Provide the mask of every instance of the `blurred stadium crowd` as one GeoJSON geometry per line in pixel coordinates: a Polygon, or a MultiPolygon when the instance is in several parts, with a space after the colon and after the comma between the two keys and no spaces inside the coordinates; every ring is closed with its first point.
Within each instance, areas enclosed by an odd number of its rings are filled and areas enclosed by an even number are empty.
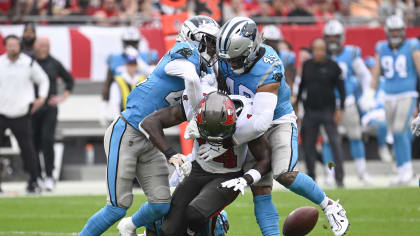
{"type": "Polygon", "coordinates": [[[50,23],[73,23],[88,22],[103,25],[117,25],[134,18],[141,18],[148,22],[154,18],[164,15],[187,11],[190,15],[211,14],[218,10],[217,17],[211,16],[221,23],[220,15],[225,20],[238,16],[247,16],[259,21],[272,21],[272,16],[277,17],[274,21],[292,24],[322,24],[326,20],[334,18],[351,19],[348,23],[361,21],[373,25],[383,23],[386,17],[396,14],[404,18],[409,25],[420,25],[419,11],[420,1],[416,0],[228,0],[212,1],[211,5],[201,0],[160,1],[154,0],[21,0],[17,1],[7,0],[1,0],[0,5],[1,23],[19,23],[23,21],[25,16],[32,16],[41,21],[45,24],[50,23]],[[45,18],[36,18],[38,16],[42,16],[45,18]]]}

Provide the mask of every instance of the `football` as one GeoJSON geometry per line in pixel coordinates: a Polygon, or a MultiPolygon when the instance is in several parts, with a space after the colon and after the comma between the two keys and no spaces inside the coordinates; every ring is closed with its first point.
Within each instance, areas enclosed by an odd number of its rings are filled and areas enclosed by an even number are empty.
{"type": "Polygon", "coordinates": [[[284,223],[283,228],[283,234],[286,236],[303,236],[309,233],[315,226],[317,222],[319,214],[317,208],[307,206],[296,209],[289,214],[284,223]]]}

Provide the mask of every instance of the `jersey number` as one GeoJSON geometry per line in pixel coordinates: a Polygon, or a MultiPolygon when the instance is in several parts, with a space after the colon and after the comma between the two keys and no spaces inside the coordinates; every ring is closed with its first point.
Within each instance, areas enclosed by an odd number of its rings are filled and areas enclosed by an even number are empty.
{"type": "Polygon", "coordinates": [[[223,167],[228,168],[235,168],[237,165],[237,157],[234,153],[233,149],[231,146],[225,153],[218,157],[213,159],[213,161],[221,163],[223,163],[223,167]]]}
{"type": "Polygon", "coordinates": [[[399,55],[396,59],[394,64],[394,58],[390,56],[386,56],[382,57],[381,61],[381,65],[383,69],[385,78],[389,79],[394,77],[394,73],[396,72],[397,73],[399,78],[407,78],[407,60],[405,56],[403,55],[399,55]]]}
{"type": "MultiPolygon", "coordinates": [[[[238,87],[238,95],[244,96],[248,98],[253,98],[255,95],[249,88],[241,84],[238,87]]],[[[226,77],[226,82],[231,94],[235,94],[234,89],[234,80],[228,77],[227,79],[226,77]]]]}

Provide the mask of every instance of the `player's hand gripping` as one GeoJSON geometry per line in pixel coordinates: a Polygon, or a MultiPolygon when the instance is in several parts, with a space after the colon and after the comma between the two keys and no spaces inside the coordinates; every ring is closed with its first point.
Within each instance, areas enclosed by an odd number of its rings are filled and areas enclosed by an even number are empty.
{"type": "Polygon", "coordinates": [[[183,175],[188,176],[191,172],[192,166],[191,162],[187,157],[182,154],[179,153],[174,155],[167,161],[174,166],[177,173],[180,178],[183,175]]]}
{"type": "Polygon", "coordinates": [[[420,136],[420,116],[417,116],[413,121],[412,119],[411,126],[411,131],[414,135],[419,136],[420,136]]]}
{"type": "Polygon", "coordinates": [[[193,118],[188,124],[186,129],[184,133],[184,138],[187,139],[193,139],[200,138],[200,136],[198,128],[195,120],[193,118]]]}
{"type": "Polygon", "coordinates": [[[221,183],[221,186],[225,188],[233,188],[233,191],[240,191],[243,196],[244,194],[244,190],[247,185],[248,185],[246,180],[242,177],[240,177],[238,178],[232,179],[221,183]]]}
{"type": "Polygon", "coordinates": [[[201,145],[200,146],[198,151],[199,157],[199,158],[205,161],[206,162],[210,161],[215,158],[220,156],[225,153],[228,149],[225,149],[222,145],[216,146],[206,143],[201,145]]]}

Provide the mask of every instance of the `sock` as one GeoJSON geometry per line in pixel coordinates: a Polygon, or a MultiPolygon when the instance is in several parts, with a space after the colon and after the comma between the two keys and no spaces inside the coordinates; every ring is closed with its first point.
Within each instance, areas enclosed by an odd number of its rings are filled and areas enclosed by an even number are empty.
{"type": "Polygon", "coordinates": [[[376,122],[377,129],[376,132],[378,144],[381,147],[385,146],[386,144],[387,129],[387,127],[386,122],[376,122]]]}
{"type": "Polygon", "coordinates": [[[328,165],[329,162],[334,162],[333,159],[333,155],[331,147],[329,143],[323,142],[322,151],[322,155],[323,163],[324,165],[328,165]]]}
{"type": "Polygon", "coordinates": [[[117,221],[124,217],[126,214],[126,210],[127,209],[118,207],[107,205],[89,219],[86,224],[82,231],[80,232],[79,236],[98,236],[102,234],[117,221]]]}
{"type": "Polygon", "coordinates": [[[350,140],[350,149],[351,155],[353,158],[354,159],[365,158],[365,150],[364,145],[361,139],[357,140],[350,140]]]}
{"type": "Polygon", "coordinates": [[[314,182],[312,178],[305,174],[299,172],[296,177],[296,178],[292,184],[288,187],[287,188],[293,192],[308,199],[316,204],[320,204],[324,199],[326,195],[325,194],[318,185],[314,182]]]}
{"type": "Polygon", "coordinates": [[[394,133],[394,147],[395,157],[397,165],[397,167],[401,167],[405,162],[411,161],[411,145],[410,140],[406,132],[404,131],[402,132],[398,132],[394,133]]]}
{"type": "Polygon", "coordinates": [[[356,167],[357,172],[359,176],[363,176],[364,172],[365,174],[366,168],[366,160],[363,158],[359,158],[354,160],[356,167]]]}
{"type": "Polygon", "coordinates": [[[170,203],[152,203],[146,202],[146,203],[142,205],[140,209],[132,216],[132,221],[134,225],[138,228],[146,225],[147,224],[151,224],[160,219],[165,215],[168,213],[170,207],[170,203]]]}
{"type": "Polygon", "coordinates": [[[275,207],[272,202],[272,198],[271,194],[269,195],[262,195],[254,197],[254,213],[263,236],[280,236],[279,225],[279,216],[275,207]]]}
{"type": "Polygon", "coordinates": [[[324,210],[328,205],[329,201],[329,199],[326,195],[319,205],[321,208],[322,209],[324,210]]]}

